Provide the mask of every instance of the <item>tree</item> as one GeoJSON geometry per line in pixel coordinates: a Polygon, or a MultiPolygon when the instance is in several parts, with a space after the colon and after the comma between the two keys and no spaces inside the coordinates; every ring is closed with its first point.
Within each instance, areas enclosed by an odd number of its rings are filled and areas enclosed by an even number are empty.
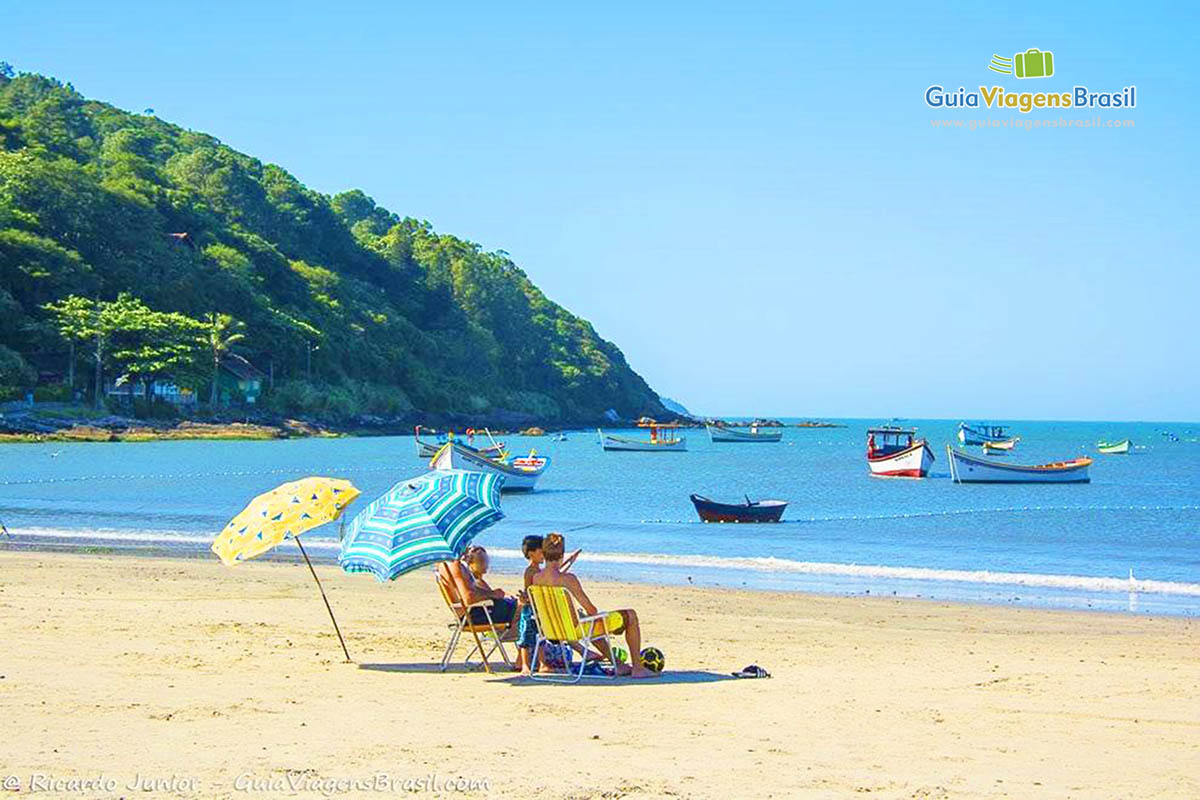
{"type": "MultiPolygon", "coordinates": [[[[70,343],[90,342],[94,370],[93,401],[96,408],[102,407],[104,365],[109,364],[122,368],[125,374],[145,380],[185,369],[194,362],[198,346],[197,335],[202,323],[181,314],[154,311],[140,300],[127,293],[122,293],[113,301],[100,301],[72,295],[57,303],[47,304],[43,307],[53,315],[60,335],[70,343]]],[[[73,367],[69,373],[73,381],[73,367]]],[[[75,350],[72,346],[72,364],[75,350]]]]}
{"type": "Polygon", "coordinates": [[[204,324],[181,313],[156,311],[136,300],[136,305],[126,306],[120,329],[115,336],[112,360],[130,380],[141,380],[145,387],[146,400],[150,398],[150,388],[154,380],[167,376],[177,381],[190,374],[197,374],[198,357],[202,352],[204,324]]]}
{"type": "Polygon", "coordinates": [[[216,409],[220,368],[225,356],[232,351],[233,346],[245,339],[244,329],[245,325],[228,314],[220,313],[208,313],[204,323],[204,340],[212,356],[213,375],[210,397],[210,407],[216,409]]]}
{"type": "Polygon", "coordinates": [[[100,402],[100,372],[107,335],[100,327],[100,317],[96,302],[88,298],[72,295],[57,303],[51,303],[43,306],[54,318],[59,333],[69,346],[68,384],[73,390],[75,378],[75,352],[76,344],[92,341],[94,345],[93,356],[95,360],[95,385],[94,403],[98,409],[100,402]]]}

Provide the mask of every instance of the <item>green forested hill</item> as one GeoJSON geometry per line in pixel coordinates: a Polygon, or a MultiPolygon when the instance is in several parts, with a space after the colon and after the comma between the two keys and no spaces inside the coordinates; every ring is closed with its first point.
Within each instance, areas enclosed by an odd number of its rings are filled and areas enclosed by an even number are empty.
{"type": "Polygon", "coordinates": [[[203,322],[224,313],[244,335],[231,349],[274,377],[274,389],[263,401],[280,412],[330,415],[518,411],[544,419],[590,420],[612,407],[625,417],[664,412],[655,394],[629,366],[616,346],[600,338],[589,324],[547,299],[503,252],[486,252],[469,241],[435,232],[428,223],[395,215],[357,189],[330,197],[306,188],[284,169],[232,150],[213,137],[84,98],[68,84],[0,67],[0,391],[9,396],[52,374],[75,374],[75,388],[91,396],[96,338],[91,328],[64,339],[62,319],[47,307],[76,295],[94,310],[126,293],[159,322],[136,322],[137,316],[115,314],[99,356],[106,379],[133,372],[193,386],[204,400],[214,364],[203,322]],[[176,343],[166,356],[158,348],[170,336],[176,343]]]}

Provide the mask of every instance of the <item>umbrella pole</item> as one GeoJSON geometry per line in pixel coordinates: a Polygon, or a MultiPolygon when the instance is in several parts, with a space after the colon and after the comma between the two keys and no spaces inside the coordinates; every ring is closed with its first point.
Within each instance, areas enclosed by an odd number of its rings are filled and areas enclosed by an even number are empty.
{"type": "Polygon", "coordinates": [[[351,660],[339,627],[322,585],[308,556],[298,536],[295,540],[317,585],[330,617],[344,653],[346,662],[350,664],[351,660]]]}

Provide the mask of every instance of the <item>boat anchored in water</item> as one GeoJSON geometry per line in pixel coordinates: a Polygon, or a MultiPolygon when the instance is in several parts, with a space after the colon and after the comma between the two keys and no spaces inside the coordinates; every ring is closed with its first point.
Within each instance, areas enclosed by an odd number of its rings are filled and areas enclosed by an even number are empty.
{"type": "MultiPolygon", "coordinates": [[[[432,459],[446,443],[454,438],[452,433],[440,436],[436,441],[428,441],[421,438],[422,426],[418,425],[414,430],[414,438],[417,457],[423,459],[432,459]]],[[[498,458],[504,451],[504,442],[496,442],[493,438],[493,442],[489,447],[477,448],[470,444],[459,442],[460,446],[470,449],[490,458],[498,458]]],[[[473,436],[474,431],[470,430],[468,434],[473,436]]]]}
{"type": "Polygon", "coordinates": [[[867,461],[872,475],[882,477],[903,477],[922,478],[927,476],[930,467],[935,459],[932,450],[925,439],[916,439],[916,429],[891,426],[883,426],[868,429],[867,444],[867,461]]]}
{"type": "Polygon", "coordinates": [[[706,428],[712,442],[781,442],[783,434],[783,430],[763,430],[755,425],[750,426],[748,430],[727,426],[716,426],[706,423],[706,428]]]}
{"type": "Polygon", "coordinates": [[[504,478],[500,491],[530,491],[534,489],[537,481],[550,465],[550,459],[531,453],[529,457],[507,461],[486,456],[479,452],[453,441],[449,441],[439,450],[430,462],[430,468],[436,470],[451,470],[455,469],[495,474],[504,478]]]}
{"type": "Polygon", "coordinates": [[[717,502],[701,495],[691,494],[690,498],[701,520],[705,522],[756,523],[778,523],[788,503],[781,500],[773,500],[751,501],[747,495],[745,503],[730,504],[717,502]]]}
{"type": "Polygon", "coordinates": [[[1015,447],[1021,437],[1016,437],[1004,441],[994,442],[983,442],[982,449],[985,455],[997,455],[1001,456],[1008,455],[1015,447]]]}
{"type": "Polygon", "coordinates": [[[597,429],[603,450],[608,451],[652,452],[683,452],[687,450],[686,439],[677,433],[678,425],[671,424],[645,423],[638,426],[649,428],[650,435],[648,440],[644,440],[606,434],[601,429],[597,429]]]}
{"type": "Polygon", "coordinates": [[[960,421],[957,432],[957,438],[961,444],[969,446],[1003,442],[1011,440],[1015,442],[1008,434],[1006,426],[977,423],[970,425],[960,421]]]}
{"type": "Polygon", "coordinates": [[[1128,454],[1132,446],[1130,438],[1113,442],[1105,441],[1101,441],[1097,443],[1097,449],[1102,454],[1128,454]]]}
{"type": "Polygon", "coordinates": [[[947,445],[952,480],[957,483],[1083,483],[1090,482],[1088,467],[1092,462],[1092,458],[1084,457],[1038,465],[1018,465],[998,462],[966,453],[947,445]]]}

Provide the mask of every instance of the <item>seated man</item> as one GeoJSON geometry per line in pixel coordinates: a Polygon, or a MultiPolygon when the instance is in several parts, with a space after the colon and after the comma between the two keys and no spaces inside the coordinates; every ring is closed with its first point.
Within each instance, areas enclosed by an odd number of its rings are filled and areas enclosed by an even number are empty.
{"type": "MultiPolygon", "coordinates": [[[[563,569],[565,539],[560,533],[551,533],[544,538],[542,551],[545,561],[544,567],[530,578],[533,585],[565,587],[588,615],[596,615],[597,609],[584,591],[578,578],[563,569]]],[[[641,640],[640,625],[636,612],[629,608],[611,613],[609,617],[596,623],[595,633],[606,632],[611,635],[624,634],[629,649],[632,666],[618,665],[618,673],[636,678],[653,678],[659,675],[643,666],[641,659],[641,640]]],[[[601,639],[592,643],[611,661],[612,655],[605,641],[601,639]]]]}
{"type": "MultiPolygon", "coordinates": [[[[466,606],[485,600],[493,600],[490,610],[491,621],[497,624],[510,624],[515,618],[518,604],[516,598],[506,595],[501,589],[492,589],[483,578],[491,562],[484,547],[474,546],[468,548],[460,560],[440,562],[437,566],[438,578],[448,590],[451,597],[457,599],[466,606]]],[[[472,624],[485,625],[489,622],[483,607],[471,608],[469,620],[472,624]]]]}

